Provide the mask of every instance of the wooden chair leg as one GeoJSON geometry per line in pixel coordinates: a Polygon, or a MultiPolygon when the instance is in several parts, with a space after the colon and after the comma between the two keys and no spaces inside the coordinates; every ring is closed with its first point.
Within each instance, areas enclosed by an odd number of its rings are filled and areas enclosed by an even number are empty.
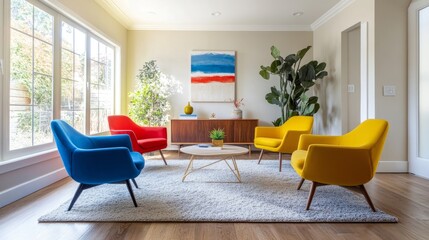
{"type": "Polygon", "coordinates": [[[305,180],[304,178],[301,178],[301,180],[297,188],[297,190],[301,190],[300,189],[302,186],[305,180]]]}
{"type": "Polygon", "coordinates": [[[313,197],[315,193],[315,191],[318,185],[318,183],[313,181],[311,186],[311,190],[310,190],[307,202],[306,210],[309,210],[313,197]]]}
{"type": "Polygon", "coordinates": [[[282,153],[279,152],[279,172],[283,171],[282,170],[282,153]]]}
{"type": "Polygon", "coordinates": [[[165,164],[166,166],[167,164],[167,163],[161,150],[159,150],[161,156],[165,164]]]}
{"type": "Polygon", "coordinates": [[[131,197],[135,207],[138,207],[135,197],[133,193],[133,192],[129,179],[125,181],[126,185],[131,197]]]}
{"type": "Polygon", "coordinates": [[[373,212],[376,212],[376,210],[366,190],[364,186],[365,185],[360,185],[358,186],[365,198],[367,202],[371,208],[373,212]]]}
{"type": "Polygon", "coordinates": [[[264,151],[262,148],[260,154],[258,164],[260,164],[260,162],[261,162],[264,151]]]}

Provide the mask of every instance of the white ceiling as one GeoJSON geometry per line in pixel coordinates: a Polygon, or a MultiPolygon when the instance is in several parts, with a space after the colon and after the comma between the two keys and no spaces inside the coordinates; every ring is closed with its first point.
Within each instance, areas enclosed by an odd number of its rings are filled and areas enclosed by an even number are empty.
{"type": "Polygon", "coordinates": [[[330,18],[328,17],[348,5],[355,0],[94,0],[129,30],[232,30],[236,31],[240,30],[245,31],[286,31],[290,30],[305,31],[311,31],[317,23],[330,18]],[[303,12],[302,16],[292,16],[296,12],[303,12]],[[212,16],[213,12],[221,12],[220,16],[212,16]]]}

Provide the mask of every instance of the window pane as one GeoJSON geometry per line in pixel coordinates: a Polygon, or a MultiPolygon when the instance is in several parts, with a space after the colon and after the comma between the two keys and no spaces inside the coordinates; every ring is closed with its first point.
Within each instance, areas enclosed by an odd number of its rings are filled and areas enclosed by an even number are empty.
{"type": "Polygon", "coordinates": [[[29,34],[32,35],[33,29],[33,5],[24,0],[12,0],[11,3],[11,27],[18,30],[29,34]]]}
{"type": "Polygon", "coordinates": [[[99,111],[97,110],[91,110],[90,113],[91,114],[90,119],[90,134],[94,134],[99,132],[99,111]]]}
{"type": "Polygon", "coordinates": [[[67,67],[62,75],[63,79],[61,88],[62,96],[61,118],[63,119],[78,130],[84,133],[85,128],[84,110],[85,112],[85,93],[86,71],[86,34],[70,25],[64,22],[62,23],[63,29],[62,41],[63,47],[62,51],[63,55],[63,64],[67,67]]]}
{"type": "Polygon", "coordinates": [[[10,133],[10,137],[9,142],[10,146],[10,150],[13,150],[32,146],[32,108],[29,106],[10,106],[10,121],[9,125],[10,133]]]}
{"type": "Polygon", "coordinates": [[[53,75],[53,52],[52,45],[46,43],[36,39],[34,41],[34,46],[35,46],[34,50],[35,60],[35,67],[34,71],[38,73],[41,73],[49,75],[53,75]]]}
{"type": "Polygon", "coordinates": [[[73,53],[67,50],[64,50],[63,48],[61,55],[62,55],[62,59],[61,63],[62,67],[61,70],[61,74],[62,78],[71,79],[73,79],[73,53]]]}
{"type": "Polygon", "coordinates": [[[52,44],[53,34],[53,16],[52,16],[45,12],[37,8],[34,8],[34,36],[38,38],[52,44]]]}
{"type": "Polygon", "coordinates": [[[52,120],[53,112],[52,102],[53,96],[53,46],[52,42],[53,38],[53,16],[37,8],[35,8],[28,2],[21,0],[11,0],[11,18],[10,67],[10,110],[9,117],[10,121],[9,132],[10,137],[9,142],[10,150],[20,149],[46,143],[52,142],[52,136],[50,130],[50,121],[52,120]]]}
{"type": "Polygon", "coordinates": [[[71,51],[72,51],[74,47],[74,43],[73,39],[74,31],[73,27],[68,24],[64,22],[62,22],[62,31],[61,42],[61,46],[63,49],[67,49],[71,51]]]}

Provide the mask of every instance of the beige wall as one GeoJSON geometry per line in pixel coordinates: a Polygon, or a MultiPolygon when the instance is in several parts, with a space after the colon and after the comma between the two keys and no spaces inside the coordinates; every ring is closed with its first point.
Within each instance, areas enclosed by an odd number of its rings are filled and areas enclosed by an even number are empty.
{"type": "MultiPolygon", "coordinates": [[[[272,78],[268,81],[263,79],[259,76],[260,65],[269,65],[272,61],[269,48],[274,45],[280,49],[283,55],[294,53],[298,50],[312,44],[312,32],[205,32],[183,31],[129,31],[128,38],[128,64],[127,73],[130,92],[135,85],[135,77],[145,61],[156,60],[164,73],[172,75],[182,83],[184,89],[183,94],[173,96],[171,100],[172,106],[171,117],[176,118],[183,110],[190,96],[189,86],[190,82],[190,54],[192,50],[236,50],[236,98],[244,98],[243,118],[256,118],[260,120],[260,124],[271,125],[271,121],[280,116],[280,110],[278,106],[268,104],[265,99],[265,94],[269,92],[271,86],[279,85],[278,78],[272,78]]],[[[231,118],[233,107],[232,103],[191,103],[195,112],[202,118],[208,118],[213,111],[218,118],[231,118]]],[[[311,50],[305,60],[309,61],[312,57],[311,50]]]]}
{"type": "Polygon", "coordinates": [[[342,100],[347,89],[345,86],[346,82],[341,77],[341,32],[361,22],[367,22],[368,26],[368,82],[376,82],[373,94],[375,98],[375,108],[373,112],[376,118],[383,118],[389,121],[390,129],[381,161],[393,162],[393,167],[399,171],[407,171],[406,164],[401,164],[407,160],[407,124],[406,120],[407,110],[407,90],[406,86],[407,64],[407,45],[406,41],[407,31],[407,11],[410,0],[360,0],[354,2],[349,6],[326,23],[314,31],[314,50],[313,54],[315,59],[326,61],[328,65],[329,78],[317,87],[317,92],[322,100],[321,112],[317,117],[315,130],[325,134],[342,134],[342,113],[347,111],[342,107],[342,100]],[[392,97],[383,96],[382,91],[383,85],[396,85],[396,96],[392,97]]]}

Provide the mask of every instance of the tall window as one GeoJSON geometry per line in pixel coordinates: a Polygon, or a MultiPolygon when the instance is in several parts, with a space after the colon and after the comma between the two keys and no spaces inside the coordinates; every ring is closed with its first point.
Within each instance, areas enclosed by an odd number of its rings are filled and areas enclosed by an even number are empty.
{"type": "Polygon", "coordinates": [[[89,29],[69,19],[38,1],[28,0],[5,0],[10,6],[10,18],[5,23],[5,35],[11,37],[5,43],[9,58],[5,60],[9,70],[5,78],[9,83],[9,88],[4,92],[9,98],[9,112],[6,111],[8,127],[2,131],[9,132],[6,144],[9,158],[51,148],[53,141],[50,125],[51,120],[56,116],[66,121],[82,133],[89,134],[97,134],[108,130],[107,115],[113,114],[115,50],[114,46],[96,35],[89,29]]]}
{"type": "Polygon", "coordinates": [[[63,119],[80,131],[85,133],[85,109],[86,65],[86,34],[79,30],[64,22],[62,22],[61,63],[61,119],[63,119]]]}
{"type": "Polygon", "coordinates": [[[52,137],[50,129],[50,121],[52,120],[53,112],[52,100],[53,94],[53,16],[23,0],[11,0],[11,7],[10,32],[10,105],[9,126],[10,132],[9,145],[10,150],[48,143],[52,141],[52,137]]]}
{"type": "Polygon", "coordinates": [[[90,109],[91,113],[90,122],[90,132],[91,134],[108,130],[107,116],[113,114],[113,69],[114,53],[112,48],[107,46],[94,38],[91,38],[91,54],[90,67],[91,71],[90,82],[90,109]]]}

